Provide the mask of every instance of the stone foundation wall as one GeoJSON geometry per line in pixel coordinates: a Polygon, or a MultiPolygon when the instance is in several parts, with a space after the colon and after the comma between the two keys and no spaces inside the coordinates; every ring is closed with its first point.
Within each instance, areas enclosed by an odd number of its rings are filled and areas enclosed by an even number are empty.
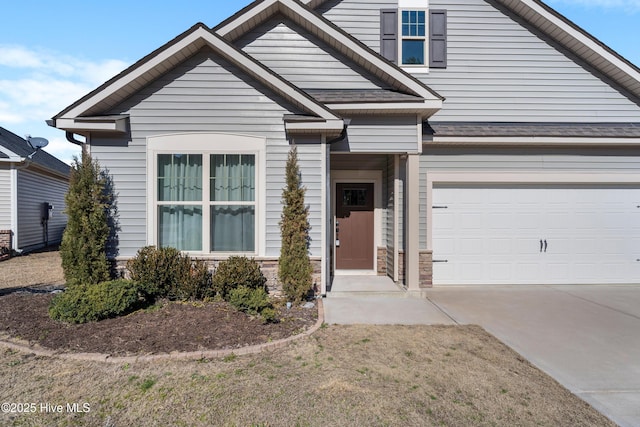
{"type": "Polygon", "coordinates": [[[405,267],[404,256],[404,252],[403,250],[399,250],[398,255],[398,282],[404,284],[405,267]]]}
{"type": "Polygon", "coordinates": [[[377,275],[380,276],[386,276],[387,274],[387,248],[385,247],[377,247],[377,275]]]}
{"type": "MultiPolygon", "coordinates": [[[[432,251],[423,250],[419,252],[419,288],[428,288],[432,287],[433,266],[432,259],[432,251]]],[[[399,251],[399,282],[404,283],[405,264],[404,261],[404,251],[399,251]]]]}
{"type": "MultiPolygon", "coordinates": [[[[282,289],[282,285],[279,281],[278,276],[278,258],[255,258],[255,260],[260,266],[261,270],[267,281],[267,285],[269,294],[277,297],[283,295],[282,289]]],[[[311,263],[313,267],[312,277],[314,294],[319,294],[321,287],[321,259],[311,259],[311,263]]],[[[116,274],[122,277],[129,277],[129,273],[126,268],[126,264],[127,260],[116,260],[115,267],[116,274]]],[[[207,264],[210,271],[213,273],[222,259],[203,259],[207,264]]]]}
{"type": "Polygon", "coordinates": [[[0,230],[0,261],[11,258],[12,248],[12,230],[0,230]]]}
{"type": "Polygon", "coordinates": [[[420,251],[419,256],[419,284],[420,288],[428,288],[432,287],[433,267],[432,258],[432,251],[420,251]]]}

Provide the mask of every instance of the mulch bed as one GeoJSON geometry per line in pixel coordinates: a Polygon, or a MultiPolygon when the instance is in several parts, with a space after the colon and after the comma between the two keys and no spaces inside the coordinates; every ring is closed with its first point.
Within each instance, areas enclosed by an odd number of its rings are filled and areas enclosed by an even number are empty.
{"type": "Polygon", "coordinates": [[[195,303],[166,302],[145,310],[140,310],[124,317],[77,325],[72,325],[52,320],[48,315],[48,308],[53,295],[24,292],[14,292],[0,296],[0,336],[8,336],[50,349],[66,352],[101,353],[114,356],[137,355],[208,350],[231,349],[273,341],[297,334],[311,327],[317,320],[317,306],[309,309],[294,306],[290,309],[280,308],[279,322],[264,324],[260,318],[246,315],[225,302],[195,303]]]}

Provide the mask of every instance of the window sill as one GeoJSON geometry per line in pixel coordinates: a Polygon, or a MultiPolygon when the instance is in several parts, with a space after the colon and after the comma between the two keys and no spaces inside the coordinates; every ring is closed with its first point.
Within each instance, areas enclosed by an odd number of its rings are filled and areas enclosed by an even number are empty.
{"type": "Polygon", "coordinates": [[[404,71],[411,74],[428,74],[430,69],[426,66],[412,66],[402,65],[401,68],[404,71]]]}

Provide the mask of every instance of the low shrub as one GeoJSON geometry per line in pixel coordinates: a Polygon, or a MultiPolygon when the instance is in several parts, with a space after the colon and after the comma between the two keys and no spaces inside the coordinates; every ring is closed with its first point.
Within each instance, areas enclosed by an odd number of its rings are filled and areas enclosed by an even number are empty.
{"type": "Polygon", "coordinates": [[[259,266],[255,260],[240,256],[232,256],[228,260],[220,262],[213,276],[212,281],[213,291],[226,301],[229,301],[229,297],[232,290],[241,287],[246,287],[250,289],[261,289],[266,292],[266,279],[259,266]]]}
{"type": "Polygon", "coordinates": [[[211,294],[211,276],[205,263],[199,260],[193,260],[187,255],[182,254],[179,250],[169,247],[157,248],[152,245],[139,250],[135,257],[127,262],[127,267],[133,280],[140,283],[142,292],[145,298],[152,301],[158,298],[166,298],[173,300],[201,299],[211,294]]]}
{"type": "Polygon", "coordinates": [[[49,314],[52,319],[73,323],[84,323],[92,321],[96,321],[119,316],[132,312],[141,306],[138,284],[129,280],[120,279],[96,284],[75,284],[70,286],[62,293],[54,297],[49,308],[49,314]]]}
{"type": "Polygon", "coordinates": [[[240,286],[230,291],[229,298],[229,302],[237,309],[252,315],[261,315],[265,322],[275,321],[276,313],[270,302],[266,291],[262,288],[252,288],[245,286],[240,286]]]}

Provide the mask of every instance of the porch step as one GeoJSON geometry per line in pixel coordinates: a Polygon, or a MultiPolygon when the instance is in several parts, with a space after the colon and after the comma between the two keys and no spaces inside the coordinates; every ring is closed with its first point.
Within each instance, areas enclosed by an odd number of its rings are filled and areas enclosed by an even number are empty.
{"type": "Polygon", "coordinates": [[[420,293],[408,292],[402,285],[394,283],[393,280],[385,276],[359,275],[347,275],[343,276],[334,276],[332,284],[326,295],[327,298],[365,298],[370,297],[393,298],[421,298],[420,293]]]}
{"type": "Polygon", "coordinates": [[[363,298],[372,297],[395,298],[406,298],[410,297],[409,293],[403,290],[391,291],[331,291],[327,293],[326,298],[363,298]]]}

